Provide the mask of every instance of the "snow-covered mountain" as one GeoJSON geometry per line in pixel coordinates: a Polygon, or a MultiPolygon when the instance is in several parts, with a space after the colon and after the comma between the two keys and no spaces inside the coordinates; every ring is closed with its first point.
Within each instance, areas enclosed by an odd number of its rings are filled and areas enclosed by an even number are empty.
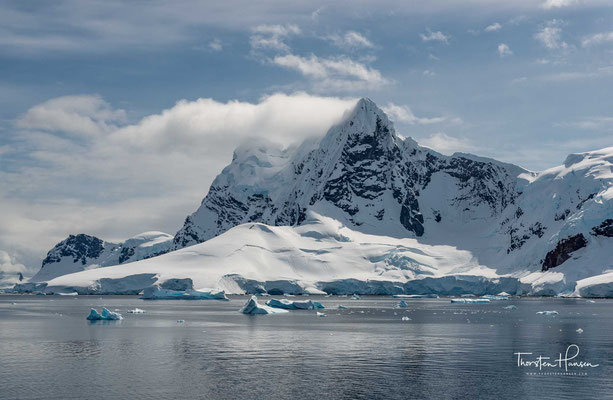
{"type": "MultiPolygon", "coordinates": [[[[124,279],[132,273],[156,277],[160,281],[172,278],[190,278],[204,286],[225,288],[230,275],[234,282],[248,281],[261,286],[269,281],[302,282],[314,291],[336,280],[356,279],[362,286],[374,279],[394,288],[394,282],[410,292],[425,279],[455,282],[457,275],[470,276],[492,288],[499,288],[501,280],[512,282],[517,293],[548,294],[571,293],[588,282],[598,282],[599,291],[607,290],[608,274],[613,266],[613,148],[570,155],[563,165],[537,173],[494,160],[461,153],[445,156],[397,134],[384,112],[368,99],[362,99],[324,136],[286,149],[263,141],[242,146],[235,151],[232,162],[215,179],[200,207],[188,217],[172,243],[172,253],[124,266],[85,272],[55,279],[50,284],[77,282],[97,286],[92,280],[115,276],[124,279]],[[405,255],[383,255],[384,250],[360,251],[375,246],[413,248],[432,256],[408,267],[405,255]],[[293,235],[303,236],[302,229],[314,238],[327,243],[325,250],[288,238],[293,235]],[[345,229],[349,232],[360,240],[345,242],[339,232],[345,229]],[[330,228],[318,229],[331,224],[338,227],[336,234],[329,236],[330,228]],[[218,252],[211,243],[229,252],[218,252]]],[[[80,270],[92,260],[109,259],[104,265],[118,264],[117,251],[89,239],[87,249],[65,260],[80,270]],[[88,256],[90,246],[97,257],[88,256]]]]}
{"type": "Polygon", "coordinates": [[[246,222],[260,222],[272,225],[297,225],[302,223],[308,210],[332,217],[364,232],[401,237],[420,237],[424,235],[428,221],[439,223],[448,219],[454,222],[469,219],[494,219],[509,205],[514,203],[522,189],[529,182],[520,175],[529,175],[526,171],[516,166],[465,154],[455,154],[449,157],[418,145],[414,140],[399,137],[384,112],[368,99],[361,99],[352,111],[320,140],[307,142],[298,147],[282,149],[266,143],[242,147],[236,150],[231,164],[216,178],[198,210],[187,218],[183,227],[175,236],[174,245],[176,249],[203,242],[224,232],[230,228],[246,222]]]}
{"type": "Polygon", "coordinates": [[[161,232],[152,231],[139,234],[121,243],[106,242],[96,237],[84,234],[72,235],[57,244],[48,252],[40,270],[31,280],[33,282],[46,281],[62,275],[68,274],[88,269],[123,264],[160,255],[170,251],[174,236],[161,232]]]}

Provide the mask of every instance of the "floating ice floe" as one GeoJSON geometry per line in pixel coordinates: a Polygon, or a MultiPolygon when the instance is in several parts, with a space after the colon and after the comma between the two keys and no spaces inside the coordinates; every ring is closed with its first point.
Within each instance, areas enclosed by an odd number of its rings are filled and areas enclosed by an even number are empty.
{"type": "Polygon", "coordinates": [[[93,307],[90,311],[90,314],[88,315],[86,319],[91,321],[104,320],[122,320],[123,318],[121,314],[109,311],[108,309],[103,307],[101,313],[98,313],[93,307]]]}
{"type": "Polygon", "coordinates": [[[289,311],[282,309],[276,308],[265,305],[260,305],[257,301],[257,296],[252,296],[247,302],[239,311],[244,314],[249,314],[262,315],[280,313],[285,313],[289,311]]]}
{"type": "Polygon", "coordinates": [[[359,300],[360,298],[361,297],[356,294],[353,294],[351,298],[354,300],[359,300]]]}
{"type": "Polygon", "coordinates": [[[176,323],[184,323],[185,321],[181,319],[176,321],[178,322],[176,323]]]}
{"type": "Polygon", "coordinates": [[[146,313],[146,311],[142,309],[136,308],[135,309],[127,310],[127,313],[134,314],[142,314],[146,313]]]}
{"type": "Polygon", "coordinates": [[[580,334],[584,332],[582,328],[579,328],[575,331],[580,334]]]}
{"type": "Polygon", "coordinates": [[[550,316],[554,315],[558,315],[558,312],[556,311],[540,311],[535,314],[542,315],[550,316]]]}
{"type": "Polygon", "coordinates": [[[409,321],[412,319],[406,316],[404,316],[400,319],[403,321],[409,321]]]}
{"type": "Polygon", "coordinates": [[[347,309],[347,307],[343,305],[338,305],[337,309],[338,308],[340,310],[347,309]]]}
{"type": "Polygon", "coordinates": [[[304,310],[323,309],[324,307],[322,304],[316,301],[309,300],[303,301],[293,301],[285,299],[271,299],[266,302],[267,305],[271,307],[289,310],[304,310]]]}
{"type": "Polygon", "coordinates": [[[397,303],[396,307],[399,308],[405,308],[409,305],[403,300],[401,300],[397,303]]]}
{"type": "Polygon", "coordinates": [[[453,303],[489,303],[490,301],[490,299],[482,298],[478,299],[464,298],[458,298],[454,299],[450,299],[450,302],[453,303]]]}
{"type": "Polygon", "coordinates": [[[591,304],[596,302],[593,300],[587,300],[586,302],[591,304]]]}
{"type": "Polygon", "coordinates": [[[318,312],[316,313],[317,317],[327,317],[327,314],[320,312],[318,312]]]}
{"type": "Polygon", "coordinates": [[[500,295],[485,295],[480,298],[485,299],[487,299],[491,301],[495,301],[508,300],[508,295],[502,295],[498,294],[500,295]]]}
{"type": "Polygon", "coordinates": [[[504,308],[504,309],[509,310],[514,310],[518,308],[514,305],[510,305],[505,307],[504,308]]]}
{"type": "Polygon", "coordinates": [[[167,300],[175,299],[190,300],[229,300],[223,291],[216,292],[210,291],[202,291],[192,290],[180,291],[165,289],[163,289],[156,285],[154,285],[145,289],[143,293],[142,299],[154,300],[154,299],[158,300],[162,299],[167,300]]]}
{"type": "Polygon", "coordinates": [[[429,298],[438,298],[439,296],[435,294],[414,294],[410,295],[400,294],[396,294],[391,296],[394,298],[407,299],[429,298]]]}

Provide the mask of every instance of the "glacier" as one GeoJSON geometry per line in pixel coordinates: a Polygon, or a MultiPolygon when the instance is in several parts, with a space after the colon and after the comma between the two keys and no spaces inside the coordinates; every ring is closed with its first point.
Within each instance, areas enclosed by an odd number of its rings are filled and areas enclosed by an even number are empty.
{"type": "Polygon", "coordinates": [[[263,294],[383,294],[418,297],[437,295],[496,295],[503,292],[511,295],[613,297],[613,147],[569,155],[562,165],[536,173],[511,164],[464,153],[446,156],[397,134],[392,123],[379,107],[368,99],[362,99],[324,136],[285,148],[260,140],[237,147],[230,164],[217,176],[198,209],[186,218],[182,228],[173,236],[157,232],[140,235],[122,243],[109,243],[87,235],[73,235],[50,251],[39,273],[29,282],[17,284],[14,291],[53,293],[74,291],[80,294],[137,294],[156,285],[162,290],[263,294]]]}

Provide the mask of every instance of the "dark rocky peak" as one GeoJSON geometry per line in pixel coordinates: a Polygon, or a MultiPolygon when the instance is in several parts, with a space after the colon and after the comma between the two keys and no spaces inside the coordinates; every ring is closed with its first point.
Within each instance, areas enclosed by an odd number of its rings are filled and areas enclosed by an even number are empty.
{"type": "Polygon", "coordinates": [[[48,252],[47,256],[43,261],[42,265],[43,269],[47,264],[58,262],[64,257],[72,257],[74,262],[80,262],[85,266],[87,258],[97,258],[104,249],[104,242],[100,239],[96,237],[84,234],[79,234],[75,235],[71,235],[66,239],[58,243],[53,249],[48,252]]]}
{"type": "Polygon", "coordinates": [[[384,112],[373,102],[370,99],[362,98],[357,103],[354,108],[346,113],[341,122],[330,129],[320,143],[320,147],[324,149],[330,149],[338,146],[353,145],[359,144],[362,142],[390,142],[398,139],[393,126],[384,112]]]}

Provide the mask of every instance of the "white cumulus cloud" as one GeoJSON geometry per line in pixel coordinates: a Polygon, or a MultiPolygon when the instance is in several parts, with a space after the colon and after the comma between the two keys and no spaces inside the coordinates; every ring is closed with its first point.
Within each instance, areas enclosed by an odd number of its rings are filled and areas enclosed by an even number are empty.
{"type": "Polygon", "coordinates": [[[413,112],[409,106],[403,105],[399,105],[392,103],[388,103],[386,106],[382,107],[383,111],[393,120],[397,122],[401,122],[411,124],[415,124],[426,125],[438,123],[445,121],[448,118],[444,117],[437,117],[431,118],[417,117],[413,112]]]}
{"type": "Polygon", "coordinates": [[[313,55],[307,57],[291,54],[275,56],[272,61],[275,64],[286,68],[296,70],[304,76],[317,82],[317,87],[332,89],[359,90],[365,88],[375,89],[390,83],[388,79],[384,78],[378,70],[344,56],[333,58],[323,58],[313,55]]]}
{"type": "Polygon", "coordinates": [[[512,55],[513,53],[507,44],[503,43],[500,43],[497,48],[498,53],[501,58],[503,57],[512,55]]]}
{"type": "Polygon", "coordinates": [[[222,42],[218,39],[215,39],[208,43],[209,48],[214,51],[221,51],[223,48],[222,42]]]}
{"type": "Polygon", "coordinates": [[[535,34],[534,37],[543,44],[546,48],[551,49],[567,48],[568,44],[562,40],[562,29],[561,27],[563,23],[562,21],[554,19],[549,21],[542,27],[540,31],[535,34]]]}
{"type": "Polygon", "coordinates": [[[545,0],[542,4],[542,8],[545,9],[552,9],[565,7],[570,6],[576,3],[578,1],[576,0],[545,0]]]}
{"type": "Polygon", "coordinates": [[[297,25],[291,24],[285,25],[259,25],[252,29],[252,34],[250,38],[250,44],[253,49],[269,49],[281,51],[289,51],[289,46],[284,41],[287,37],[298,35],[302,33],[300,28],[297,25]]]}
{"type": "Polygon", "coordinates": [[[116,128],[118,123],[125,122],[126,114],[124,110],[113,108],[98,95],[74,95],[54,98],[33,107],[28,110],[17,122],[17,128],[32,130],[61,131],[71,134],[83,136],[93,136],[109,132],[116,128]]]}
{"type": "Polygon", "coordinates": [[[353,31],[349,31],[342,35],[336,34],[328,37],[329,40],[336,46],[340,48],[352,49],[363,48],[373,48],[374,44],[363,35],[357,32],[353,31]]]}
{"type": "Polygon", "coordinates": [[[488,26],[484,29],[487,32],[494,32],[499,31],[502,27],[500,23],[496,22],[488,26]]]}
{"type": "Polygon", "coordinates": [[[440,31],[433,32],[429,31],[428,33],[424,34],[420,34],[421,39],[425,42],[436,41],[447,43],[450,37],[446,35],[440,31]]]}

